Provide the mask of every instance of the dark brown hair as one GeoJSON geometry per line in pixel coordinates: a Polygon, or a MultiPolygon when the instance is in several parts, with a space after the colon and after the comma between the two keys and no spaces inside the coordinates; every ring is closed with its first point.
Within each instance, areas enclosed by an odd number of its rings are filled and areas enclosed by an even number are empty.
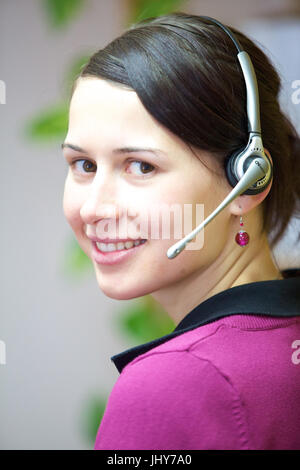
{"type": "MultiPolygon", "coordinates": [[[[172,13],[144,20],[130,26],[123,34],[112,41],[104,48],[93,54],[77,78],[88,76],[98,77],[135,91],[146,109],[154,118],[188,145],[200,150],[209,151],[225,177],[225,163],[228,156],[233,152],[246,146],[248,141],[245,82],[237,56],[238,51],[229,36],[217,25],[198,16],[176,11],[172,13]]],[[[300,181],[300,139],[294,126],[281,110],[278,99],[281,86],[281,79],[270,60],[261,49],[245,35],[233,27],[229,27],[251,58],[256,73],[259,92],[263,146],[270,151],[273,162],[273,183],[269,193],[262,203],[263,207],[263,231],[268,232],[271,248],[280,240],[292,216],[299,217],[300,181]]],[[[76,80],[71,91],[71,97],[76,86],[76,80]]]]}

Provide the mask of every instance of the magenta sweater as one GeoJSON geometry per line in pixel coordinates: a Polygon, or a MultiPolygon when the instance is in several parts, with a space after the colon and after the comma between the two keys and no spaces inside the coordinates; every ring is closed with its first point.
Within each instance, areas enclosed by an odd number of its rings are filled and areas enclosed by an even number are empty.
{"type": "Polygon", "coordinates": [[[142,450],[251,449],[300,449],[300,277],[273,281],[263,281],[239,286],[225,290],[203,302],[186,315],[171,334],[125,351],[111,358],[120,373],[111,393],[96,438],[94,450],[142,450]]]}

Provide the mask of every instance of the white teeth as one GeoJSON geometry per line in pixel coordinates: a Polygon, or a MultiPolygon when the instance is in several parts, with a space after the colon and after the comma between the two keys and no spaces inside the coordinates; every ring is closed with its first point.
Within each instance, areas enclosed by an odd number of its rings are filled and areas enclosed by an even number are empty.
{"type": "Polygon", "coordinates": [[[103,252],[119,251],[120,250],[129,249],[140,244],[145,242],[146,241],[138,240],[133,241],[119,242],[117,244],[113,243],[104,243],[96,242],[96,244],[99,250],[103,252]]]}
{"type": "Polygon", "coordinates": [[[134,245],[135,244],[131,241],[127,241],[126,243],[125,241],[125,248],[128,249],[133,247],[134,245]]]}

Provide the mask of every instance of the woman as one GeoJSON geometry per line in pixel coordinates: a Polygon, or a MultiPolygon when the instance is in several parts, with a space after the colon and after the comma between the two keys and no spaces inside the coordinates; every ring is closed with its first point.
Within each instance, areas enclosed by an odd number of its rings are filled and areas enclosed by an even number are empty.
{"type": "MultiPolygon", "coordinates": [[[[227,155],[246,146],[248,138],[245,83],[234,44],[220,27],[200,17],[178,12],[143,21],[130,27],[125,33],[92,56],[73,86],[70,106],[68,131],[64,145],[64,155],[70,165],[65,185],[64,212],[82,249],[92,260],[100,289],[111,298],[125,300],[151,294],[163,307],[176,324],[175,330],[170,334],[112,357],[120,375],[111,393],[96,438],[95,449],[300,449],[300,279],[280,272],[271,250],[283,234],[292,216],[296,214],[300,193],[300,148],[296,130],[281,111],[278,102],[280,79],[266,55],[248,38],[236,29],[230,29],[250,56],[256,73],[260,98],[262,134],[265,153],[273,164],[273,176],[268,186],[256,195],[243,194],[237,197],[207,225],[202,243],[195,249],[186,249],[174,259],[169,260],[165,253],[175,241],[175,214],[172,220],[170,237],[165,237],[162,228],[156,238],[151,235],[150,224],[163,207],[202,207],[207,218],[232,189],[224,170],[227,155]],[[241,227],[249,234],[244,246],[240,244],[246,234],[236,236],[241,227]],[[136,240],[136,246],[120,240],[136,240]]],[[[191,214],[189,231],[200,223],[191,214]]]]}

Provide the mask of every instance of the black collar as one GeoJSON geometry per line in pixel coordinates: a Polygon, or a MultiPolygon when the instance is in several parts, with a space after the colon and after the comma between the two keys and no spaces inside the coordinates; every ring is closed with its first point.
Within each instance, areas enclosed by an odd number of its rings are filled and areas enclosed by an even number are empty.
{"type": "MultiPolygon", "coordinates": [[[[240,285],[224,290],[202,302],[185,316],[171,333],[146,343],[131,348],[111,357],[111,359],[120,373],[124,367],[136,357],[180,334],[229,315],[242,314],[258,314],[287,317],[294,316],[300,316],[300,277],[288,277],[291,270],[281,271],[285,278],[280,280],[274,280],[262,281],[240,285]]],[[[292,270],[295,272],[299,275],[299,270],[292,270]]]]}

